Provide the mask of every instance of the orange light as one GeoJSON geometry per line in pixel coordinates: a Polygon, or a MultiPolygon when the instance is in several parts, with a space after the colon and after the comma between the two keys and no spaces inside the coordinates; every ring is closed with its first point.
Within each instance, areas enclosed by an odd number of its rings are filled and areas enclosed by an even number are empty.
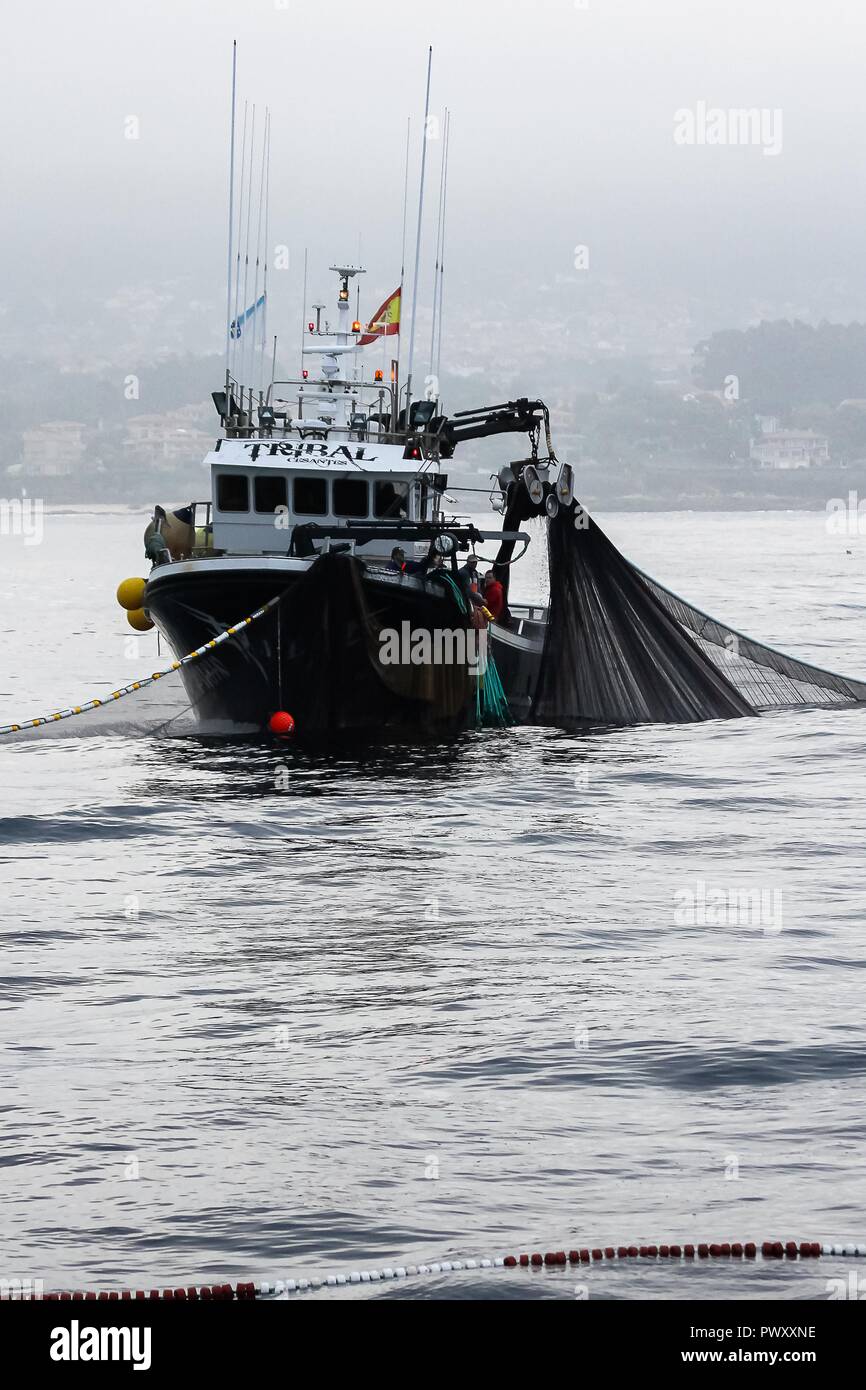
{"type": "Polygon", "coordinates": [[[358,334],[361,332],[361,325],[360,321],[353,321],[352,330],[353,333],[358,334]]]}
{"type": "Polygon", "coordinates": [[[377,382],[382,382],[384,379],[384,375],[383,370],[377,369],[374,374],[374,380],[377,382]]]}

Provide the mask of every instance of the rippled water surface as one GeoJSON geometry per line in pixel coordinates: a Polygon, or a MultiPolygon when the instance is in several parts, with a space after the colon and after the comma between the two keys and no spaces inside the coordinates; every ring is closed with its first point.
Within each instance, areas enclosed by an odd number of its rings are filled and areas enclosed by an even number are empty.
{"type": "MultiPolygon", "coordinates": [[[[862,1239],[864,1195],[864,831],[866,711],[780,713],[757,720],[573,736],[549,729],[470,734],[453,746],[386,750],[324,760],[259,742],[95,731],[84,716],[50,740],[0,745],[2,889],[2,1238],[5,1274],[84,1288],[265,1276],[588,1244],[769,1238],[862,1239]],[[727,913],[701,912],[701,895],[746,893],[727,913]]],[[[827,537],[822,515],[600,516],[625,552],[661,580],[753,635],[848,674],[866,675],[864,542],[827,537]]],[[[160,663],[152,635],[133,648],[112,594],[118,579],[140,567],[140,519],[50,516],[41,547],[2,537],[0,723],[101,693],[160,663]]],[[[595,1294],[630,1297],[821,1296],[834,1262],[816,1266],[649,1267],[453,1275],[402,1289],[403,1295],[573,1296],[579,1279],[595,1294]]]]}

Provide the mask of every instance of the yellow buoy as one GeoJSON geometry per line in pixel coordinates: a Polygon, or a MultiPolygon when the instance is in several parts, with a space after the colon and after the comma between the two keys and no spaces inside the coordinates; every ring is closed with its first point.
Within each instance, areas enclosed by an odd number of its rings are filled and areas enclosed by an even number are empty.
{"type": "Polygon", "coordinates": [[[142,608],[139,608],[127,611],[127,620],[132,628],[140,632],[145,632],[151,630],[154,626],[153,622],[142,608]]]}
{"type": "Polygon", "coordinates": [[[128,611],[141,609],[143,602],[146,585],[146,581],[141,578],[127,578],[120,583],[115,594],[119,605],[128,611]]]}

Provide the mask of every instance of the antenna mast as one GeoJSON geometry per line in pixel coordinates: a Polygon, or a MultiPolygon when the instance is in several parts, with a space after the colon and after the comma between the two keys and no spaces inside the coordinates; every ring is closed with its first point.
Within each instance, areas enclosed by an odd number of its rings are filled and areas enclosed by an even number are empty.
{"type": "MultiPolygon", "coordinates": [[[[262,377],[260,389],[264,390],[264,379],[265,357],[267,342],[268,280],[268,266],[270,245],[269,240],[269,206],[270,172],[271,120],[269,113],[268,118],[267,141],[267,154],[265,200],[265,234],[264,249],[263,293],[261,359],[262,377]]],[[[271,382],[274,374],[272,369],[271,382]]],[[[270,388],[267,396],[270,398],[270,388]]]]}
{"type": "Polygon", "coordinates": [[[270,405],[275,376],[277,345],[277,337],[275,334],[273,341],[273,352],[271,378],[268,388],[266,402],[270,405]]]}
{"type": "Polygon", "coordinates": [[[447,199],[450,150],[450,134],[451,114],[450,110],[447,114],[445,138],[445,163],[442,216],[442,236],[440,260],[438,325],[438,334],[435,371],[436,383],[438,392],[440,380],[444,291],[445,251],[447,216],[447,199]]]}
{"type": "Polygon", "coordinates": [[[420,266],[420,255],[426,162],[432,62],[432,46],[429,46],[428,55],[424,126],[422,136],[422,154],[419,195],[419,202],[414,271],[412,318],[410,336],[407,378],[406,419],[408,428],[411,399],[417,310],[418,287],[420,266]]]}
{"type": "MultiPolygon", "coordinates": [[[[411,117],[407,117],[404,187],[402,235],[401,250],[400,301],[400,315],[402,324],[404,307],[404,292],[406,257],[406,246],[410,152],[411,124],[411,117]]],[[[402,355],[403,335],[401,331],[398,335],[397,354],[397,372],[399,380],[400,359],[402,355]]],[[[386,338],[383,334],[383,366],[386,360],[386,338]]],[[[396,429],[396,416],[393,424],[396,429]]]]}
{"type": "Polygon", "coordinates": [[[299,375],[303,378],[304,352],[304,338],[306,327],[307,284],[308,274],[308,248],[305,248],[304,257],[303,296],[300,350],[300,364],[299,375]]]}
{"type": "MultiPolygon", "coordinates": [[[[256,375],[255,364],[256,349],[258,344],[258,335],[257,331],[258,291],[260,263],[261,239],[264,197],[266,160],[269,131],[269,109],[265,108],[265,123],[262,141],[262,155],[255,253],[255,266],[252,314],[251,374],[251,388],[256,375]]],[[[260,362],[259,378],[262,373],[262,363],[260,362]]],[[[264,350],[264,341],[262,341],[262,358],[264,350]]]]}
{"type": "Polygon", "coordinates": [[[247,219],[244,260],[244,273],[243,300],[241,308],[241,322],[237,325],[240,335],[241,357],[241,375],[240,386],[243,393],[246,365],[246,339],[243,331],[246,313],[248,290],[249,256],[249,244],[251,224],[251,216],[256,108],[253,102],[251,127],[247,206],[247,219]]]}
{"type": "MultiPolygon", "coordinates": [[[[434,374],[437,322],[437,310],[440,287],[440,276],[442,261],[442,249],[444,234],[445,185],[447,165],[447,149],[449,122],[449,113],[446,107],[444,121],[437,224],[437,231],[434,274],[433,304],[429,369],[431,378],[434,374]]],[[[435,389],[437,401],[440,395],[438,380],[430,382],[435,389]]]]}
{"type": "Polygon", "coordinates": [[[235,290],[234,339],[235,343],[233,355],[235,372],[237,372],[238,340],[240,336],[239,308],[241,268],[241,241],[243,222],[243,209],[245,177],[246,143],[248,112],[248,102],[245,100],[242,140],[242,154],[240,184],[240,194],[238,210],[238,239],[235,276],[235,290]]]}
{"type": "Polygon", "coordinates": [[[229,411],[230,370],[232,265],[234,208],[234,171],[235,149],[236,99],[237,57],[237,41],[233,39],[232,67],[231,123],[230,128],[230,170],[229,193],[227,272],[226,348],[226,411],[229,411]]]}

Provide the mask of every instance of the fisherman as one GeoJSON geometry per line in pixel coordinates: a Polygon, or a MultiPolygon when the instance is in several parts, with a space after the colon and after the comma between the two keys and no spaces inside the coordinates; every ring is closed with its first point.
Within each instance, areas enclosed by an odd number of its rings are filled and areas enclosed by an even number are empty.
{"type": "Polygon", "coordinates": [[[481,594],[481,577],[478,571],[478,556],[472,553],[468,558],[465,565],[460,570],[458,576],[466,591],[481,594]]]}
{"type": "Polygon", "coordinates": [[[491,616],[491,620],[495,622],[503,618],[505,611],[505,596],[503,586],[495,577],[494,573],[491,569],[484,575],[483,596],[484,605],[491,616]]]}
{"type": "Polygon", "coordinates": [[[405,550],[398,546],[392,550],[390,561],[387,567],[389,571],[407,575],[418,574],[424,571],[428,562],[406,561],[405,550]]]}

